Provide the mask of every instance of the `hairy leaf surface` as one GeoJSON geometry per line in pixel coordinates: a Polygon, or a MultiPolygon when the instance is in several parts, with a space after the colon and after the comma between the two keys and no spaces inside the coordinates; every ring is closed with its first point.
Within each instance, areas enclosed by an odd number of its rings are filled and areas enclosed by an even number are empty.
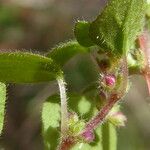
{"type": "Polygon", "coordinates": [[[74,32],[77,40],[82,46],[89,47],[95,45],[91,39],[90,38],[89,33],[90,23],[89,23],[85,21],[78,21],[75,26],[74,32]]]}
{"type": "Polygon", "coordinates": [[[113,54],[118,54],[123,55],[121,54],[126,54],[133,44],[142,27],[143,27],[143,23],[145,12],[145,10],[146,0],[109,0],[108,4],[107,5],[100,15],[99,15],[95,21],[91,23],[90,30],[90,35],[91,39],[105,51],[115,53],[113,54]]]}
{"type": "Polygon", "coordinates": [[[85,53],[89,52],[89,49],[80,45],[78,42],[74,41],[72,41],[62,44],[58,45],[57,47],[52,49],[47,55],[47,57],[49,57],[56,61],[56,63],[60,65],[61,66],[62,66],[70,59],[74,56],[81,53],[85,53]]]}
{"type": "Polygon", "coordinates": [[[0,80],[1,82],[16,83],[30,83],[43,82],[47,82],[51,80],[53,80],[60,74],[60,70],[58,66],[54,63],[52,59],[39,55],[30,53],[14,52],[10,53],[5,52],[7,53],[0,53],[0,80]]]}

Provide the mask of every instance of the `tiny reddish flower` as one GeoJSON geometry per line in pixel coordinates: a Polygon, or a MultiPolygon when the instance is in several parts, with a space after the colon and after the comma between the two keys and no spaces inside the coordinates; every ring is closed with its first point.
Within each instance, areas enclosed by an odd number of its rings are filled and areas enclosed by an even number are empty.
{"type": "Polygon", "coordinates": [[[114,86],[116,81],[115,76],[111,75],[106,75],[104,78],[105,82],[107,86],[114,86]]]}
{"type": "Polygon", "coordinates": [[[82,137],[83,137],[85,141],[90,143],[91,142],[95,139],[95,135],[94,135],[93,131],[89,131],[91,130],[87,131],[86,131],[82,133],[82,137]]]}

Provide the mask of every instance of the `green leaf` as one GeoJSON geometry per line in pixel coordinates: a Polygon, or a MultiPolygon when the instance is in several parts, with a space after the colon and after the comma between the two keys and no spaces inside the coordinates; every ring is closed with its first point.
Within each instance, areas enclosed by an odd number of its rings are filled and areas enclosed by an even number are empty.
{"type": "Polygon", "coordinates": [[[95,43],[100,46],[101,49],[108,52],[120,55],[125,54],[126,54],[133,44],[138,34],[139,34],[144,23],[145,8],[146,2],[145,0],[109,0],[108,4],[107,5],[100,15],[99,15],[95,21],[91,23],[90,30],[90,36],[94,43],[95,43]]]}
{"type": "Polygon", "coordinates": [[[6,95],[6,85],[4,83],[0,83],[0,133],[1,135],[4,123],[5,107],[6,95]]]}
{"type": "Polygon", "coordinates": [[[54,63],[52,59],[39,55],[30,53],[14,52],[11,53],[7,52],[5,53],[0,53],[0,80],[1,82],[16,83],[30,83],[43,82],[47,82],[51,80],[54,80],[61,72],[58,66],[54,63]]]}
{"type": "Polygon", "coordinates": [[[140,74],[141,70],[143,70],[145,65],[144,66],[144,62],[145,64],[143,54],[139,51],[136,50],[134,53],[135,54],[129,53],[128,54],[127,58],[129,73],[129,75],[138,74],[140,74]]]}
{"type": "Polygon", "coordinates": [[[60,135],[59,131],[60,132],[59,126],[60,120],[60,107],[58,103],[46,102],[43,105],[42,113],[42,117],[43,131],[42,131],[44,142],[45,150],[55,150],[58,144],[60,136],[59,133],[60,135]]]}
{"type": "MultiPolygon", "coordinates": [[[[59,99],[59,95],[54,95],[50,97],[49,98],[43,105],[42,115],[43,131],[43,137],[45,146],[45,150],[55,150],[58,145],[60,137],[60,110],[59,99]]],[[[80,119],[82,119],[89,120],[97,111],[96,107],[95,106],[95,101],[94,103],[93,99],[89,99],[88,97],[76,94],[71,94],[69,95],[68,104],[69,110],[70,110],[77,113],[78,114],[80,119]]],[[[105,142],[103,139],[102,135],[105,135],[105,140],[109,141],[110,140],[111,141],[110,145],[112,146],[109,150],[116,150],[116,139],[115,128],[116,127],[112,126],[108,129],[107,127],[105,130],[106,131],[103,130],[103,126],[101,126],[96,129],[95,134],[96,137],[93,143],[88,144],[86,143],[79,143],[74,146],[71,150],[79,150],[80,146],[82,150],[108,150],[103,148],[103,142],[105,142]],[[102,132],[104,132],[110,133],[106,138],[106,134],[102,132]]]]}
{"type": "Polygon", "coordinates": [[[59,64],[61,66],[62,66],[70,59],[74,56],[81,53],[85,53],[89,52],[89,49],[82,46],[77,43],[79,42],[73,41],[69,41],[71,42],[64,43],[59,45],[51,50],[47,55],[47,57],[49,57],[56,61],[58,65],[59,64]]]}
{"type": "Polygon", "coordinates": [[[78,21],[75,26],[75,30],[74,31],[76,38],[80,45],[81,44],[82,46],[89,47],[95,45],[92,41],[89,36],[89,33],[90,23],[89,23],[85,21],[78,21]]]}

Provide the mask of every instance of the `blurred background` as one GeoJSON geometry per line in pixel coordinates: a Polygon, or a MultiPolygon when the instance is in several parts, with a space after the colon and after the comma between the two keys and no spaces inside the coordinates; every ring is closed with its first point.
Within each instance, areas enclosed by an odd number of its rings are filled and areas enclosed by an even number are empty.
{"type": "MultiPolygon", "coordinates": [[[[0,50],[3,51],[17,51],[15,50],[37,52],[42,54],[47,52],[58,43],[72,39],[74,39],[73,29],[74,25],[77,20],[85,20],[90,21],[95,18],[106,3],[106,0],[0,0],[0,50]]],[[[5,125],[3,133],[0,140],[2,147],[0,149],[11,150],[43,150],[43,144],[41,134],[41,119],[39,110],[42,102],[40,100],[57,91],[57,86],[55,82],[51,82],[51,84],[25,85],[10,84],[7,86],[8,92],[8,97],[6,107],[5,125]]],[[[131,79],[131,88],[121,105],[123,111],[127,117],[128,121],[125,127],[118,129],[118,150],[150,150],[150,101],[146,84],[143,78],[138,76],[133,76],[131,79]]],[[[69,61],[64,68],[69,91],[74,91],[78,92],[91,82],[95,81],[95,71],[91,63],[90,56],[87,55],[83,56],[77,56],[69,61]]]]}

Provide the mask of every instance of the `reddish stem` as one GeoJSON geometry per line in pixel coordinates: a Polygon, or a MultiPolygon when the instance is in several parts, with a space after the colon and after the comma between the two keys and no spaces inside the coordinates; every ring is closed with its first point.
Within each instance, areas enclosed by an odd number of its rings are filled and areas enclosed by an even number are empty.
{"type": "Polygon", "coordinates": [[[149,94],[150,96],[150,34],[146,29],[141,36],[139,36],[138,40],[140,48],[140,50],[142,50],[144,54],[145,67],[142,71],[145,78],[148,86],[149,94]]]}
{"type": "MultiPolygon", "coordinates": [[[[115,93],[113,93],[111,94],[107,104],[101,109],[99,113],[86,124],[85,128],[82,133],[81,136],[84,138],[86,138],[82,136],[86,134],[83,134],[89,132],[87,131],[92,131],[103,122],[106,117],[112,108],[122,97],[125,93],[126,92],[128,76],[128,71],[126,58],[122,60],[122,64],[121,68],[123,76],[122,83],[119,89],[119,92],[115,93]]],[[[64,139],[63,138],[60,145],[58,149],[59,150],[69,150],[76,142],[74,138],[72,137],[68,137],[64,139]]]]}
{"type": "Polygon", "coordinates": [[[126,58],[122,60],[122,64],[121,68],[123,76],[122,83],[119,89],[119,92],[117,93],[113,93],[111,94],[107,104],[99,111],[101,112],[97,112],[99,113],[87,123],[85,128],[83,132],[83,133],[88,131],[92,131],[93,130],[102,123],[112,108],[122,97],[125,93],[126,91],[128,79],[128,73],[127,62],[126,58]]]}
{"type": "Polygon", "coordinates": [[[86,124],[85,131],[87,131],[95,129],[97,126],[103,122],[107,115],[110,111],[112,108],[120,98],[117,94],[112,94],[110,99],[108,103],[101,109],[99,113],[86,124]]]}
{"type": "Polygon", "coordinates": [[[58,150],[69,150],[75,143],[75,141],[73,137],[67,137],[66,139],[62,139],[62,141],[60,145],[59,146],[58,150]]]}

